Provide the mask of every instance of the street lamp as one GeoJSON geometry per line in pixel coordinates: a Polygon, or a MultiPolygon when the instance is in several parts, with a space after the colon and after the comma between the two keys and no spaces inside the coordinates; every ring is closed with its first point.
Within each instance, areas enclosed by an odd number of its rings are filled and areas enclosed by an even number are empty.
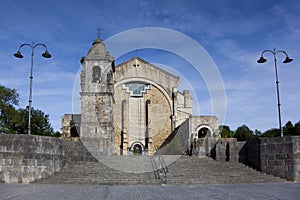
{"type": "Polygon", "coordinates": [[[279,88],[279,83],[277,69],[277,61],[276,57],[277,53],[283,53],[286,57],[283,63],[288,63],[293,61],[293,59],[289,58],[288,54],[284,51],[282,50],[278,50],[274,49],[272,50],[263,50],[261,54],[261,56],[257,62],[258,63],[264,63],[268,60],[267,59],[263,57],[264,53],[269,52],[273,54],[275,66],[276,83],[277,93],[278,110],[279,126],[279,132],[281,137],[283,137],[283,133],[281,121],[280,103],[279,88]]]}
{"type": "Polygon", "coordinates": [[[20,51],[23,46],[29,46],[31,49],[32,50],[31,55],[31,59],[30,76],[30,88],[29,99],[29,103],[28,126],[28,134],[31,135],[31,116],[32,98],[32,86],[33,74],[32,76],[33,69],[33,65],[34,49],[38,46],[43,46],[45,48],[45,52],[41,55],[45,58],[51,58],[51,54],[49,53],[45,44],[37,43],[39,44],[33,44],[35,43],[30,44],[24,43],[26,44],[21,44],[18,50],[14,55],[15,57],[19,58],[23,58],[23,56],[20,51]]]}

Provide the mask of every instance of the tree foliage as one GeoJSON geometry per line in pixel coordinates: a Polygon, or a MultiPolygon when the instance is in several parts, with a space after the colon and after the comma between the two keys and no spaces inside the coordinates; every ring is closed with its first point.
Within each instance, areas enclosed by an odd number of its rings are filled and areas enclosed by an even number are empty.
{"type": "Polygon", "coordinates": [[[0,131],[2,132],[9,133],[13,133],[13,131],[18,125],[19,119],[19,115],[15,107],[19,104],[19,96],[16,91],[15,89],[10,89],[0,85],[0,131]]]}
{"type": "Polygon", "coordinates": [[[295,134],[295,128],[292,122],[290,121],[288,121],[283,128],[283,132],[284,136],[290,136],[295,134]]]}
{"type": "Polygon", "coordinates": [[[261,136],[262,134],[263,133],[259,130],[255,129],[254,134],[256,136],[261,136]]]}
{"type": "MultiPolygon", "coordinates": [[[[31,130],[32,134],[37,135],[42,135],[51,136],[54,132],[54,131],[50,123],[49,116],[49,115],[44,114],[41,110],[32,108],[31,111],[31,130]]],[[[20,126],[18,130],[19,132],[17,133],[27,133],[28,125],[28,109],[18,109],[18,110],[20,117],[20,126]]]]}
{"type": "Polygon", "coordinates": [[[276,137],[280,136],[279,129],[277,128],[272,128],[264,132],[261,136],[262,137],[276,137]]]}
{"type": "Polygon", "coordinates": [[[252,130],[250,130],[248,126],[244,125],[243,125],[239,127],[238,127],[236,131],[235,132],[234,137],[237,138],[238,141],[246,141],[252,139],[256,138],[255,137],[252,130]]]}
{"type": "MultiPolygon", "coordinates": [[[[19,103],[19,95],[15,89],[10,89],[0,85],[0,133],[17,134],[26,134],[28,127],[28,108],[25,109],[21,108],[17,109],[16,107],[19,103]]],[[[49,115],[46,114],[40,110],[32,108],[31,111],[31,133],[35,135],[39,135],[54,136],[60,135],[57,133],[54,135],[54,131],[51,124],[49,119],[49,115]]]]}
{"type": "Polygon", "coordinates": [[[300,135],[300,121],[296,123],[295,123],[294,127],[295,135],[300,135]]]}
{"type": "Polygon", "coordinates": [[[230,130],[230,127],[226,125],[220,125],[219,128],[220,134],[222,138],[230,138],[234,137],[234,132],[230,130]]]}
{"type": "MultiPolygon", "coordinates": [[[[291,121],[288,121],[283,127],[283,135],[286,136],[300,135],[300,121],[296,123],[295,122],[295,126],[291,121]]],[[[272,128],[264,132],[261,136],[264,137],[278,137],[280,136],[279,129],[277,128],[272,128]]]]}
{"type": "MultiPolygon", "coordinates": [[[[256,129],[255,130],[254,132],[251,130],[245,125],[239,126],[235,132],[231,131],[229,126],[225,125],[220,125],[219,128],[220,134],[222,138],[230,138],[235,137],[239,141],[245,141],[256,138],[261,137],[278,137],[280,136],[279,129],[277,128],[272,128],[262,133],[262,132],[256,129]]],[[[283,127],[283,135],[285,136],[289,136],[300,135],[300,121],[299,121],[293,125],[292,121],[288,121],[283,127]]]]}
{"type": "Polygon", "coordinates": [[[0,85],[0,104],[1,108],[5,107],[6,106],[12,105],[13,106],[17,106],[19,102],[19,93],[18,95],[15,89],[10,89],[0,85]]]}

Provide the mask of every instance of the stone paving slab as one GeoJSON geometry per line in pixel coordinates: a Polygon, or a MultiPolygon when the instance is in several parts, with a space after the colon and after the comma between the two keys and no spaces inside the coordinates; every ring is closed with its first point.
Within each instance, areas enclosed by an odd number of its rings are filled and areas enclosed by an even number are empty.
{"type": "Polygon", "coordinates": [[[169,199],[176,200],[184,200],[199,199],[203,200],[208,199],[223,199],[239,200],[243,199],[252,200],[264,199],[265,200],[300,200],[300,183],[269,183],[265,184],[246,184],[208,185],[186,186],[115,186],[82,185],[61,185],[39,184],[0,184],[0,200],[65,200],[70,199],[75,200],[79,199],[94,200],[104,199],[115,200],[141,199],[146,200],[165,200],[169,199]]]}

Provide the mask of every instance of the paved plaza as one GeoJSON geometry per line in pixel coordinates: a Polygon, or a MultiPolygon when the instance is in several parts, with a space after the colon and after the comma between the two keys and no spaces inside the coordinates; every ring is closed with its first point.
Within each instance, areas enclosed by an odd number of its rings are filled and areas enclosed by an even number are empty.
{"type": "Polygon", "coordinates": [[[92,200],[102,200],[106,199],[113,200],[129,200],[133,199],[142,200],[148,199],[163,200],[167,199],[178,200],[186,200],[199,199],[203,200],[208,199],[212,200],[219,199],[225,199],[238,200],[245,199],[284,200],[296,200],[300,199],[300,183],[267,183],[262,184],[246,184],[208,185],[186,186],[111,186],[89,185],[61,185],[39,184],[30,184],[26,185],[22,184],[0,184],[0,200],[55,200],[70,199],[75,200],[79,199],[92,200]]]}

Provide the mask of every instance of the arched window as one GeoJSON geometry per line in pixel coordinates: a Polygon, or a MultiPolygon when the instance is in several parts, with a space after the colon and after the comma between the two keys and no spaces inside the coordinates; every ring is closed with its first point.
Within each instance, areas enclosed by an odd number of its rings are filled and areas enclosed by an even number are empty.
{"type": "Polygon", "coordinates": [[[92,82],[95,83],[99,83],[101,80],[101,70],[99,66],[94,66],[92,70],[93,72],[92,76],[93,78],[92,82]]]}

